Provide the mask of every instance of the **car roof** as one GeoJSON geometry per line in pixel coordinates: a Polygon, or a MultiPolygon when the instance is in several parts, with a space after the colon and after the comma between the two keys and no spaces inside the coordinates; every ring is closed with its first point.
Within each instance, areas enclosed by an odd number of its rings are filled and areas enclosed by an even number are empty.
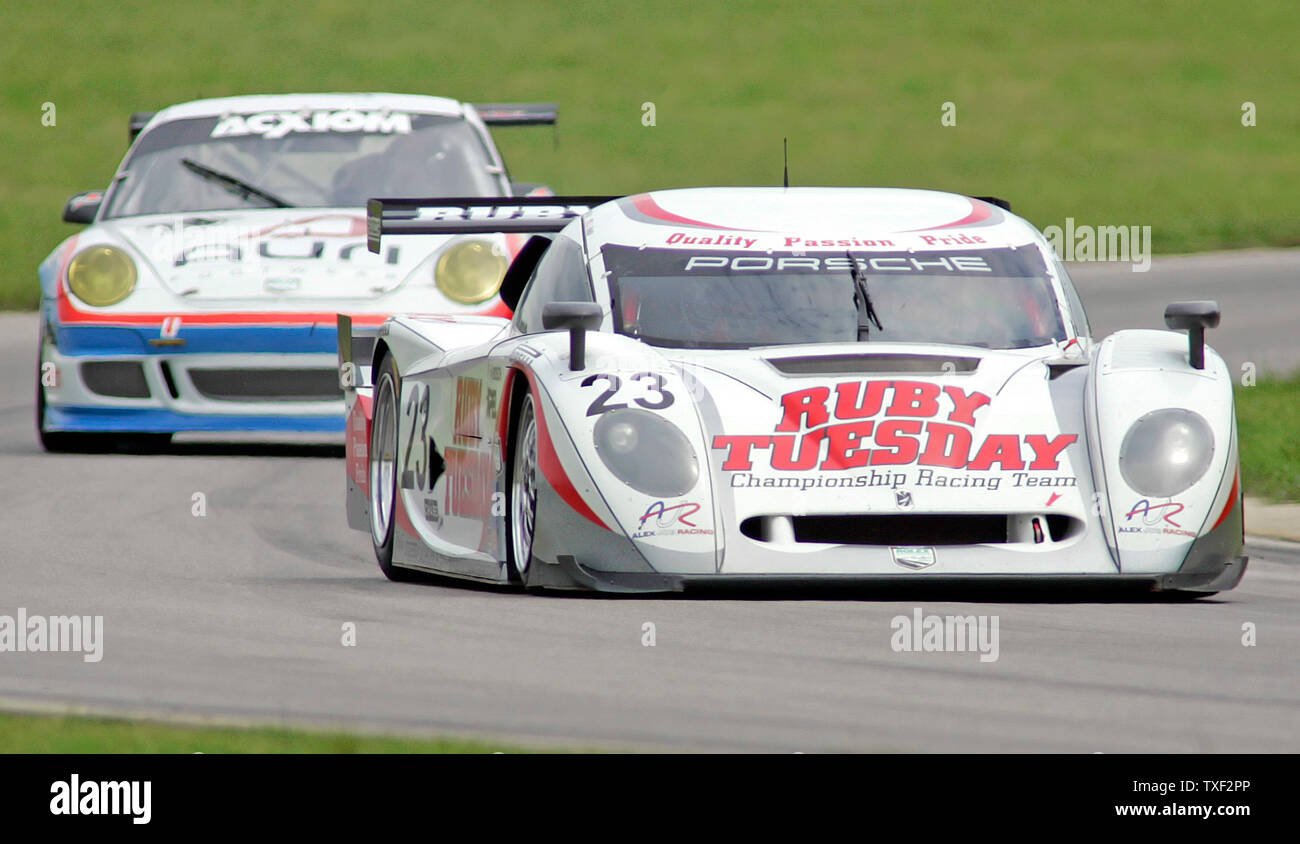
{"type": "Polygon", "coordinates": [[[198,100],[174,105],[160,110],[150,123],[180,119],[218,116],[228,113],[251,113],[269,111],[327,110],[352,109],[367,110],[384,109],[462,117],[466,111],[459,101],[442,97],[419,95],[384,93],[292,93],[294,94],[249,95],[198,100]]]}
{"type": "Polygon", "coordinates": [[[712,187],[655,191],[630,196],[596,207],[586,217],[585,231],[591,251],[605,244],[674,248],[714,248],[748,250],[936,249],[1010,247],[1041,243],[1041,236],[1028,222],[989,202],[955,193],[915,189],[843,187],[712,187]]]}

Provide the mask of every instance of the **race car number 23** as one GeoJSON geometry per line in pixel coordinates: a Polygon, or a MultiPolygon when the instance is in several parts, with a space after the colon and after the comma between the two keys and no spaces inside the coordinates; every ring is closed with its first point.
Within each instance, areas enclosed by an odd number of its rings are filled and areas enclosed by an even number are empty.
{"type": "MultiPolygon", "coordinates": [[[[623,388],[623,381],[619,376],[609,373],[598,373],[589,376],[580,383],[583,388],[598,386],[597,382],[604,382],[605,388],[590,405],[586,413],[587,416],[596,416],[609,411],[628,407],[628,403],[624,401],[613,402],[623,388]]],[[[661,374],[650,372],[642,372],[631,375],[630,380],[642,384],[651,395],[632,398],[632,403],[649,410],[662,410],[671,406],[675,400],[674,395],[665,388],[665,379],[661,374]]]]}
{"type": "MultiPolygon", "coordinates": [[[[410,420],[408,426],[409,433],[405,449],[403,463],[406,469],[401,480],[402,488],[424,490],[428,471],[430,445],[427,435],[429,416],[430,390],[427,385],[416,383],[413,387],[403,413],[410,420]]],[[[432,490],[432,478],[428,486],[432,490]]]]}

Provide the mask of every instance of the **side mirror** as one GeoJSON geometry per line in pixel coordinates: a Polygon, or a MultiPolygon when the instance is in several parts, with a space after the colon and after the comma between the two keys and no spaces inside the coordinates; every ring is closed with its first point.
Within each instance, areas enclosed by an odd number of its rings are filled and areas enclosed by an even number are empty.
{"type": "Polygon", "coordinates": [[[103,191],[96,190],[83,192],[73,196],[64,207],[62,218],[64,222],[75,223],[92,223],[103,200],[104,195],[103,191]]]}
{"type": "Polygon", "coordinates": [[[1187,330],[1189,339],[1189,361],[1192,367],[1199,370],[1204,368],[1204,329],[1218,327],[1220,320],[1220,310],[1217,302],[1208,300],[1177,302],[1169,304],[1164,313],[1165,324],[1168,328],[1176,330],[1187,330]]]}
{"type": "Polygon", "coordinates": [[[602,313],[599,305],[592,302],[554,302],[544,305],[542,315],[542,325],[545,330],[568,328],[570,335],[570,371],[582,370],[585,366],[585,331],[599,328],[602,318],[602,313]]]}
{"type": "Polygon", "coordinates": [[[129,118],[129,142],[133,143],[143,129],[153,117],[156,112],[150,111],[145,112],[132,112],[129,118]]]}

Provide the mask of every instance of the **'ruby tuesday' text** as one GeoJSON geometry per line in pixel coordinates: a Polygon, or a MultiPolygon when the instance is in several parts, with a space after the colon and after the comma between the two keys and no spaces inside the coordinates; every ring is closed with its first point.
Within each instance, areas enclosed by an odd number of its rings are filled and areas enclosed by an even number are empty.
{"type": "Polygon", "coordinates": [[[1076,434],[989,434],[975,449],[971,429],[976,425],[975,413],[990,403],[990,397],[982,393],[917,381],[872,380],[803,389],[781,396],[783,415],[773,434],[714,436],[712,448],[726,450],[723,471],[750,471],[756,450],[771,449],[771,468],[778,470],[841,470],[872,466],[913,464],[971,470],[1058,470],[1060,453],[1078,439],[1076,434]],[[1025,446],[1032,454],[1027,460],[1025,446]]]}

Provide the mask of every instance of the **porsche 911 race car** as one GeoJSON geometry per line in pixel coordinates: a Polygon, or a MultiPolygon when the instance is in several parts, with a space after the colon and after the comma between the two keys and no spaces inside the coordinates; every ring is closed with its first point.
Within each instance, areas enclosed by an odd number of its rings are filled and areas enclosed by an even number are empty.
{"type": "Polygon", "coordinates": [[[537,231],[512,262],[500,291],[514,318],[400,315],[375,328],[340,320],[340,363],[348,380],[347,509],[350,526],[369,531],[382,572],[399,581],[421,571],[542,588],[665,592],[715,584],[798,581],[889,582],[905,579],[1117,584],[1206,594],[1236,586],[1246,567],[1231,373],[1203,337],[1220,319],[1215,302],[1175,302],[1165,312],[1167,330],[1124,330],[1095,342],[1067,271],[1039,232],[997,200],[918,190],[851,188],[710,188],[656,192],[615,199],[557,197],[532,204],[371,200],[369,246],[379,248],[390,235],[443,234],[489,224],[507,232],[537,231]]]}
{"type": "Polygon", "coordinates": [[[41,265],[42,315],[37,425],[48,450],[96,447],[122,440],[164,440],[177,431],[342,431],[344,409],[335,363],[335,313],[343,308],[376,324],[389,314],[408,311],[509,315],[496,293],[501,276],[523,237],[481,233],[470,237],[394,238],[379,256],[365,250],[365,200],[376,189],[481,198],[550,193],[543,186],[512,184],[486,126],[554,124],[556,108],[549,104],[475,106],[437,97],[384,94],[297,94],[201,100],[131,117],[132,145],[107,191],[80,193],[65,208],[64,220],[92,225],[61,243],[41,265]]]}

